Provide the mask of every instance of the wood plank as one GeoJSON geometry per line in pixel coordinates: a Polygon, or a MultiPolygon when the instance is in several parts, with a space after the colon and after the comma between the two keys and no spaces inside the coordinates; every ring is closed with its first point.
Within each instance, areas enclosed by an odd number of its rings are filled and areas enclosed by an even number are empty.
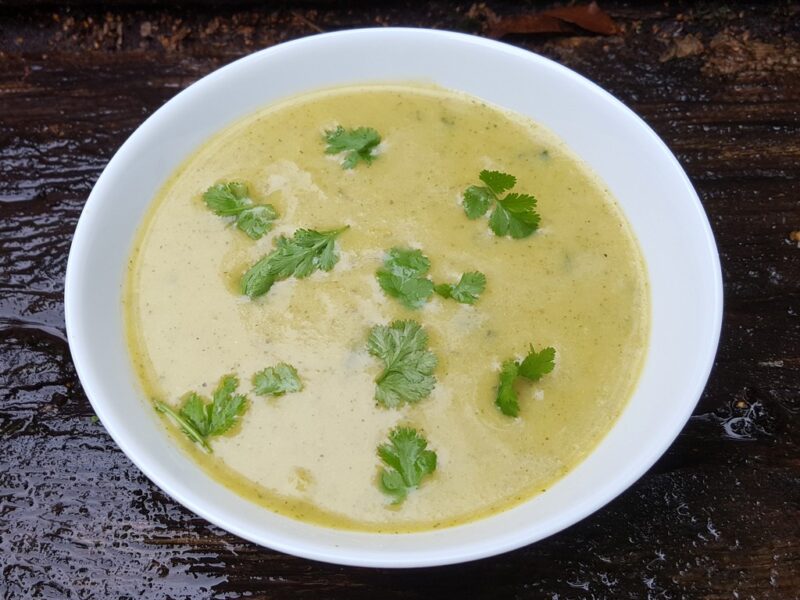
{"type": "MultiPolygon", "coordinates": [[[[552,538],[510,554],[460,566],[399,572],[326,566],[263,549],[216,529],[170,500],[137,471],[96,422],[74,372],[63,332],[63,276],[72,232],[88,192],[108,158],[142,120],[176,92],[217,67],[258,48],[311,33],[358,26],[411,24],[480,32],[482,16],[467,2],[432,2],[423,10],[403,4],[306,2],[293,9],[249,2],[217,11],[213,2],[191,3],[192,10],[162,9],[156,2],[116,3],[110,12],[97,3],[73,2],[0,3],[0,538],[0,596],[11,598],[202,597],[255,598],[420,598],[456,596],[474,598],[795,598],[800,587],[800,249],[788,236],[800,228],[800,10],[796,3],[760,3],[732,10],[723,3],[683,4],[602,2],[623,29],[619,35],[516,36],[506,40],[549,56],[600,83],[638,112],[672,147],[698,189],[718,240],[725,278],[726,310],[722,343],[713,375],[692,419],[668,453],[631,489],[595,515],[552,538]]],[[[513,2],[491,3],[500,16],[524,10],[513,2]]]]}

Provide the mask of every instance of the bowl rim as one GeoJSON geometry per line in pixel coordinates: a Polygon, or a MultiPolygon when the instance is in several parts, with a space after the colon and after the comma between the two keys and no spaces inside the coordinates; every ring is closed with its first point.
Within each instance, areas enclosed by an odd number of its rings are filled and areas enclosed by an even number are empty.
{"type": "MultiPolygon", "coordinates": [[[[212,71],[171,98],[149,116],[124,142],[109,161],[93,187],[82,211],[71,244],[65,278],[65,325],[74,365],[87,397],[110,436],[131,461],[162,491],[191,511],[227,531],[259,545],[309,559],[344,565],[389,568],[403,568],[445,565],[475,560],[504,553],[543,539],[587,517],[620,495],[648,471],[672,444],[687,422],[702,394],[713,366],[719,342],[722,323],[723,295],[722,275],[719,257],[710,223],[697,194],[679,162],[659,136],[637,115],[619,100],[587,78],[552,60],[516,46],[464,33],[411,27],[352,29],[314,35],[278,44],[247,55],[212,71]],[[97,190],[131,147],[138,143],[144,126],[150,126],[162,116],[167,108],[195,93],[201,87],[212,85],[222,74],[299,46],[356,37],[376,35],[420,35],[478,45],[490,52],[502,52],[536,62],[587,88],[637,123],[679,172],[686,196],[698,218],[714,274],[711,322],[711,351],[704,357],[693,387],[692,402],[687,401],[675,426],[663,434],[658,445],[611,489],[580,503],[569,514],[556,519],[533,535],[520,532],[483,545],[473,544],[436,556],[423,552],[418,555],[391,558],[343,553],[336,549],[310,548],[305,542],[293,543],[281,540],[269,540],[228,522],[223,517],[175,489],[174,483],[153,472],[128,445],[123,426],[104,416],[104,398],[93,391],[93,367],[79,329],[76,303],[81,257],[86,250],[87,240],[94,225],[94,215],[104,198],[97,190]]],[[[383,536],[417,536],[425,533],[402,534],[365,534],[383,536]]]]}

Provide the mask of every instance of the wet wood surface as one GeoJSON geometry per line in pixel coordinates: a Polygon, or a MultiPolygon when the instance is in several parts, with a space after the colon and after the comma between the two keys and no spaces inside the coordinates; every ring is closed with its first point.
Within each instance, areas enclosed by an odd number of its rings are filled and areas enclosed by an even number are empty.
{"type": "Polygon", "coordinates": [[[66,2],[0,2],[0,597],[7,598],[581,598],[800,598],[800,24],[800,5],[788,1],[727,7],[727,3],[601,3],[618,27],[610,36],[570,27],[558,34],[511,34],[505,40],[543,54],[597,81],[643,116],[677,155],[700,194],[718,240],[725,280],[726,311],[720,351],[710,382],[685,430],[655,467],[622,496],[583,522],[528,548],[467,565],[399,572],[324,565],[266,550],[217,529],[167,498],[132,465],[97,423],[75,373],[64,335],[63,279],[71,237],[85,199],[105,163],[141,121],[182,88],[221,65],[260,48],[313,33],[362,26],[421,25],[475,33],[490,32],[489,20],[550,6],[521,3],[427,3],[360,3],[306,2],[274,8],[244,1],[220,10],[213,1],[166,9],[156,2],[66,2]]]}

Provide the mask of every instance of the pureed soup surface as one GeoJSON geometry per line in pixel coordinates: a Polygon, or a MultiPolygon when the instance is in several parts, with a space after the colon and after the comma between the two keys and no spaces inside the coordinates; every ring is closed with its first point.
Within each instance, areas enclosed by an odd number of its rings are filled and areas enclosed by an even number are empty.
{"type": "Polygon", "coordinates": [[[506,509],[545,490],[587,456],[613,424],[632,393],[643,362],[649,326],[648,288],[642,260],[632,232],[608,191],[553,134],[529,120],[460,93],[416,85],[362,85],[307,94],[260,110],[215,135],[180,167],[156,197],[132,254],[124,300],[132,358],[148,397],[177,407],[190,389],[209,398],[222,375],[237,374],[249,406],[231,432],[208,439],[214,453],[205,453],[165,419],[174,436],[212,476],[247,498],[281,514],[330,527],[385,532],[425,530],[462,523],[506,509]],[[438,359],[433,393],[416,403],[388,409],[375,403],[375,380],[384,364],[366,351],[370,328],[400,319],[418,321],[429,335],[428,346],[438,359]],[[277,235],[291,237],[297,228],[328,230],[350,225],[335,241],[340,260],[331,271],[277,282],[268,293],[254,300],[240,293],[241,274],[273,248],[277,235]],[[394,246],[420,248],[431,261],[430,277],[436,282],[456,282],[462,273],[480,270],[487,278],[486,290],[472,306],[434,295],[423,307],[412,311],[384,292],[375,278],[387,251],[394,246]],[[484,168],[516,175],[515,191],[536,195],[542,225],[534,234],[521,240],[493,235],[486,219],[468,220],[461,205],[462,195],[484,168]],[[398,506],[380,489],[378,448],[397,425],[410,425],[422,433],[439,458],[436,470],[398,506]],[[208,209],[201,197],[212,184],[232,180],[246,182],[255,201],[274,205],[279,215],[272,230],[256,242],[208,209]],[[521,378],[514,386],[519,395],[520,417],[507,417],[494,405],[503,360],[523,357],[531,346],[556,348],[555,369],[534,383],[521,378]],[[375,128],[384,139],[373,162],[344,170],[341,158],[326,154],[323,133],[337,125],[375,128]],[[275,398],[252,394],[251,375],[283,361],[296,367],[304,390],[275,398]]]}

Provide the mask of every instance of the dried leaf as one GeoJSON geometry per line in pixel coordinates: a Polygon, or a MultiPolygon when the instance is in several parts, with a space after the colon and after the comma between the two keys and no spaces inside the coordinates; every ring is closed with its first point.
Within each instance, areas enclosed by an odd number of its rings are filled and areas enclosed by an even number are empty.
{"type": "Polygon", "coordinates": [[[547,16],[542,14],[532,14],[528,15],[518,15],[499,18],[498,21],[489,24],[486,32],[489,37],[496,38],[501,38],[509,34],[557,33],[567,32],[572,31],[572,27],[563,21],[556,18],[547,16]]]}
{"type": "Polygon", "coordinates": [[[604,35],[611,35],[618,32],[619,28],[610,16],[599,8],[595,1],[588,4],[550,9],[537,13],[516,15],[505,17],[498,17],[492,13],[486,12],[487,20],[485,31],[486,35],[493,38],[500,38],[510,34],[553,33],[562,33],[575,32],[577,28],[587,31],[604,35]]]}
{"type": "Polygon", "coordinates": [[[604,35],[612,35],[618,32],[619,28],[610,16],[601,9],[596,2],[592,2],[587,5],[572,6],[568,7],[556,8],[544,11],[543,14],[571,23],[587,31],[604,35]]]}
{"type": "Polygon", "coordinates": [[[659,62],[666,62],[674,58],[680,59],[701,54],[705,48],[700,38],[692,34],[689,34],[685,36],[673,39],[669,46],[659,58],[659,62]]]}

